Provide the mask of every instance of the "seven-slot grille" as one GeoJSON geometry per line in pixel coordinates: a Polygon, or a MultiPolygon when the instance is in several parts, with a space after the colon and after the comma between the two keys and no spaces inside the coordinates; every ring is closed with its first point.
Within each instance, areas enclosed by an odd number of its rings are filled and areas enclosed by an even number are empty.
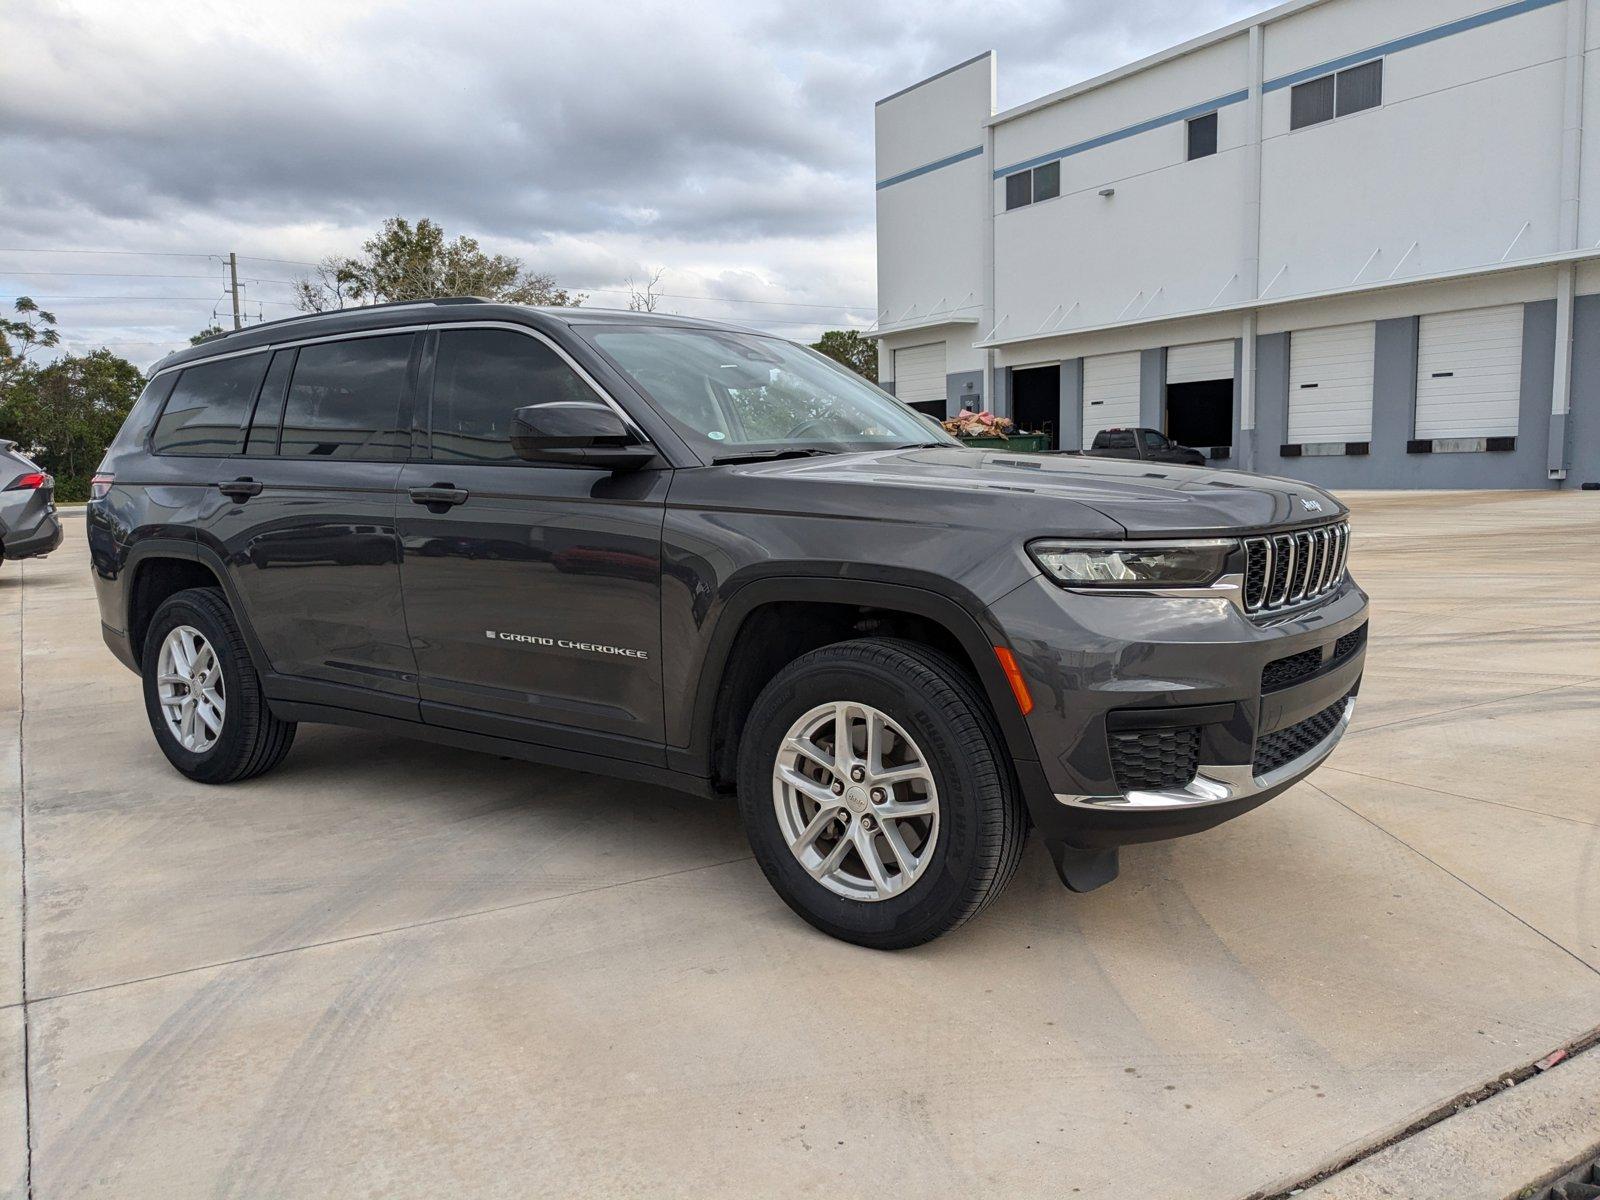
{"type": "Polygon", "coordinates": [[[1349,527],[1346,521],[1306,530],[1246,539],[1247,561],[1244,590],[1245,609],[1252,614],[1295,606],[1317,598],[1332,590],[1344,577],[1349,547],[1349,527]]]}

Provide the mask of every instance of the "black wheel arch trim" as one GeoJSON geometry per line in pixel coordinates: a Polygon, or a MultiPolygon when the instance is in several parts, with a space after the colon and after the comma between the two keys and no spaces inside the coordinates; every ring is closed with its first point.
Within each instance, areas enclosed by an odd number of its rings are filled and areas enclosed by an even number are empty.
{"type": "Polygon", "coordinates": [[[969,657],[1001,731],[1007,753],[1013,760],[1036,761],[1039,754],[1006,678],[994,654],[994,647],[1009,645],[996,623],[984,613],[980,615],[950,595],[908,583],[840,576],[768,575],[746,582],[722,600],[703,658],[694,695],[689,745],[667,747],[668,766],[691,774],[710,776],[716,702],[736,638],[750,614],[764,605],[778,603],[811,603],[842,604],[902,611],[933,621],[949,632],[969,657]]]}
{"type": "Polygon", "coordinates": [[[121,567],[129,582],[123,590],[123,610],[121,614],[124,632],[130,643],[130,652],[138,656],[140,648],[133,646],[132,606],[136,592],[134,585],[141,567],[150,559],[172,559],[195,562],[206,567],[216,579],[239,626],[257,673],[264,677],[272,672],[264,650],[254,632],[222,556],[216,551],[197,540],[153,535],[138,540],[129,547],[121,567]]]}

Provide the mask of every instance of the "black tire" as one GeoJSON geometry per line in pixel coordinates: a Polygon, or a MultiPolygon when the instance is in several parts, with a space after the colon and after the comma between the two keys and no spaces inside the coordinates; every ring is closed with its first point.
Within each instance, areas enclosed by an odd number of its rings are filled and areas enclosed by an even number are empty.
{"type": "Polygon", "coordinates": [[[292,744],[297,726],[272,715],[239,626],[219,590],[199,587],[173,594],[157,610],[145,636],[142,658],[143,691],[148,718],[157,741],[172,766],[191,779],[208,784],[223,784],[247,779],[273,769],[284,759],[292,744]],[[201,754],[189,751],[173,735],[162,712],[157,688],[158,662],[162,643],[173,628],[184,624],[198,630],[215,650],[222,670],[225,703],[222,729],[215,743],[201,754]]]}
{"type": "Polygon", "coordinates": [[[874,949],[900,949],[930,941],[977,915],[1004,888],[1019,864],[1028,825],[990,708],[969,678],[950,657],[927,646],[897,639],[864,639],[831,645],[803,655],[780,671],[759,695],[744,728],[740,745],[738,787],[741,815],[757,861],[775,890],[798,915],[830,936],[874,949]],[[842,700],[872,705],[901,726],[922,749],[940,796],[940,831],[929,866],[905,891],[881,900],[851,900],[824,887],[801,866],[782,834],[774,806],[773,770],[781,742],[792,725],[815,706],[842,700]]]}

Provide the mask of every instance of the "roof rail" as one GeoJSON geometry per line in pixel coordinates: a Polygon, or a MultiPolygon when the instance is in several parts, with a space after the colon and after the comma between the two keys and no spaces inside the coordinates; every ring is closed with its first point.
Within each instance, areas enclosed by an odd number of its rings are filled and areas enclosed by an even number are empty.
{"type": "Polygon", "coordinates": [[[226,331],[221,337],[225,338],[266,328],[323,318],[383,309],[475,303],[494,303],[492,299],[476,296],[448,296],[413,300],[397,301],[314,312],[243,326],[239,329],[226,331]]]}

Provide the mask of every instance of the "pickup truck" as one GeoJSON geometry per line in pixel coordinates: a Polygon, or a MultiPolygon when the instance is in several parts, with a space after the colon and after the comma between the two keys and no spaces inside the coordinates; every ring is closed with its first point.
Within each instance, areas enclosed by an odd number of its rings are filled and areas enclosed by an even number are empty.
{"type": "Polygon", "coordinates": [[[1087,456],[1144,460],[1198,466],[1205,466],[1206,458],[1202,451],[1174,442],[1155,428],[1106,428],[1095,435],[1091,447],[1082,452],[1087,456]]]}

